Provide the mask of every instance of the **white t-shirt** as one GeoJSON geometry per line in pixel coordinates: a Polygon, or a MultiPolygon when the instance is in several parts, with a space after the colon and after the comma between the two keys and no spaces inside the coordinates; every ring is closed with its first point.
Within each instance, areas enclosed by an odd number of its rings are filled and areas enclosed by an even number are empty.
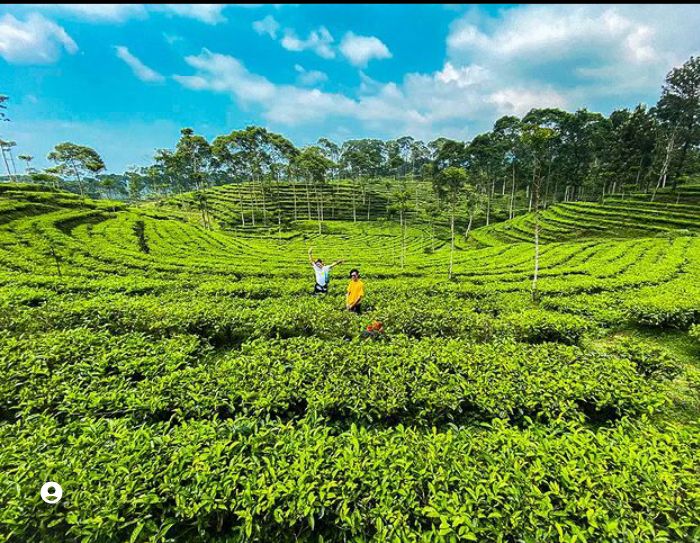
{"type": "Polygon", "coordinates": [[[324,266],[320,268],[315,264],[311,265],[313,267],[316,279],[316,283],[322,287],[327,285],[329,280],[329,276],[331,268],[329,265],[324,266]]]}

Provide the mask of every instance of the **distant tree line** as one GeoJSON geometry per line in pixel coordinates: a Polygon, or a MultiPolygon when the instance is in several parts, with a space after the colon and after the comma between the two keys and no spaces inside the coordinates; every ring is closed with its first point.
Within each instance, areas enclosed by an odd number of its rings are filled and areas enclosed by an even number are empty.
{"type": "MultiPolygon", "coordinates": [[[[476,209],[489,221],[494,198],[507,208],[507,217],[514,216],[516,193],[528,210],[567,201],[604,199],[606,195],[637,191],[649,192],[652,198],[660,187],[676,187],[700,172],[700,58],[691,57],[684,65],[668,72],[657,105],[615,110],[608,116],[582,109],[572,112],[551,108],[533,109],[521,118],[507,115],[496,120],[492,129],[466,142],[441,137],[428,143],[406,136],[393,140],[355,139],[337,143],[321,137],[316,144],[297,149],[287,138],[255,125],[214,138],[211,142],[185,127],[175,148],[156,151],[153,164],[118,174],[105,174],[103,161],[95,150],[68,142],[59,144],[47,157],[56,165],[41,172],[30,168],[32,156],[18,155],[26,164],[24,175],[18,176],[13,151],[14,141],[0,139],[3,163],[9,180],[21,179],[65,187],[85,195],[134,200],[193,191],[199,197],[205,223],[209,221],[205,189],[214,185],[247,182],[259,185],[260,202],[255,202],[267,217],[267,199],[280,181],[303,183],[311,192],[332,180],[350,180],[364,200],[368,185],[382,178],[400,180],[391,208],[403,217],[408,205],[407,193],[412,181],[430,181],[442,207],[466,209],[470,224],[476,209]]],[[[6,119],[4,110],[7,96],[0,97],[0,119],[6,119]]],[[[353,201],[353,215],[356,221],[358,211],[353,201]]],[[[322,207],[322,197],[315,204],[322,207]]]]}

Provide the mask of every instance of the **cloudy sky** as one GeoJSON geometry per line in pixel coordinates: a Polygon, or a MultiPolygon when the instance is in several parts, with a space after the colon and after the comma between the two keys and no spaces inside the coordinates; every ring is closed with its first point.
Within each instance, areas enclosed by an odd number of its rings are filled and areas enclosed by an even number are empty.
{"type": "Polygon", "coordinates": [[[322,135],[340,141],[353,137],[394,137],[408,135],[427,140],[443,136],[469,140],[504,114],[522,115],[533,107],[587,108],[608,114],[614,108],[656,103],[665,73],[700,51],[700,7],[689,5],[594,5],[382,6],[145,5],[0,5],[0,94],[9,94],[9,123],[0,124],[0,137],[17,141],[17,152],[34,154],[37,167],[46,165],[45,156],[56,143],[67,140],[96,147],[112,172],[149,162],[156,148],[175,146],[180,127],[188,126],[210,138],[255,123],[287,136],[298,145],[313,143],[322,135]]]}

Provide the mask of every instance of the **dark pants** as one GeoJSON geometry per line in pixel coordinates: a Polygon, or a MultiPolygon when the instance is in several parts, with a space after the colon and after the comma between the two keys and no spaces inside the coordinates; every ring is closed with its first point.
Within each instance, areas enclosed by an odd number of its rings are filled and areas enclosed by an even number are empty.
{"type": "Polygon", "coordinates": [[[319,294],[325,294],[328,292],[328,288],[326,284],[326,286],[322,286],[317,283],[316,283],[314,287],[314,291],[311,293],[314,295],[321,293],[319,294]]]}
{"type": "Polygon", "coordinates": [[[361,314],[361,304],[359,303],[348,310],[357,314],[361,314]]]}

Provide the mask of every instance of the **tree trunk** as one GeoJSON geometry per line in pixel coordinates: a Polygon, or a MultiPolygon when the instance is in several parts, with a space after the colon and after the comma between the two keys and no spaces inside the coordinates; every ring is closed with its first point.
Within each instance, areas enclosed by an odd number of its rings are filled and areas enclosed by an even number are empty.
{"type": "Polygon", "coordinates": [[[636,181],[635,183],[638,188],[638,190],[641,190],[641,185],[640,180],[642,167],[644,156],[643,158],[643,154],[640,159],[640,161],[638,169],[636,181]]]}
{"type": "MultiPolygon", "coordinates": [[[[535,248],[534,269],[532,287],[532,297],[533,301],[536,301],[538,297],[537,286],[539,267],[539,235],[540,231],[539,214],[539,201],[540,183],[539,176],[536,175],[533,183],[534,201],[535,212],[534,213],[534,240],[535,248]]],[[[538,172],[536,168],[534,172],[538,172]]]]}
{"type": "Polygon", "coordinates": [[[0,145],[0,151],[2,154],[3,160],[6,167],[6,170],[8,174],[8,179],[9,177],[10,181],[15,181],[14,177],[12,175],[8,161],[5,153],[5,149],[3,145],[0,145]]]}
{"type": "Polygon", "coordinates": [[[657,192],[663,180],[664,186],[666,178],[675,140],[675,136],[677,127],[676,125],[673,130],[666,149],[666,154],[660,175],[655,188],[652,195],[651,200],[653,202],[655,198],[657,192]]]}
{"type": "MultiPolygon", "coordinates": [[[[672,176],[672,190],[675,191],[677,187],[677,180],[679,176],[682,172],[682,169],[685,163],[688,149],[690,145],[690,136],[688,136],[682,147],[680,160],[674,174],[672,176]]],[[[693,125],[692,121],[693,117],[691,117],[691,121],[686,128],[688,131],[688,135],[692,132],[693,125]]]]}
{"type": "Polygon", "coordinates": [[[73,167],[74,173],[78,181],[79,191],[80,189],[81,198],[84,198],[84,192],[83,187],[82,180],[80,176],[79,171],[75,164],[73,160],[70,160],[71,166],[73,167]]]}
{"type": "Polygon", "coordinates": [[[353,222],[357,222],[356,205],[356,187],[352,187],[351,189],[352,193],[353,217],[353,222]]]}
{"type": "Polygon", "coordinates": [[[402,234],[401,250],[400,263],[402,269],[404,268],[405,246],[405,230],[404,211],[400,209],[400,222],[402,234]]]}
{"type": "Polygon", "coordinates": [[[297,204],[296,185],[293,183],[291,184],[292,188],[293,195],[294,215],[294,219],[296,222],[298,218],[297,209],[297,204]]]}
{"type": "Polygon", "coordinates": [[[515,182],[515,165],[513,162],[512,173],[512,185],[510,201],[509,214],[509,219],[512,219],[514,215],[514,211],[513,208],[514,204],[515,182]]]}
{"type": "Polygon", "coordinates": [[[315,185],[314,190],[316,194],[317,206],[317,216],[319,231],[319,235],[322,234],[322,223],[323,219],[322,214],[322,204],[320,194],[319,187],[315,185]]]}
{"type": "Polygon", "coordinates": [[[550,160],[548,163],[548,169],[547,176],[545,182],[545,192],[543,200],[543,208],[545,208],[546,210],[549,194],[549,188],[550,184],[551,172],[552,161],[550,160]]]}
{"type": "Polygon", "coordinates": [[[465,234],[465,239],[467,239],[468,240],[473,221],[473,212],[474,211],[470,210],[469,215],[469,219],[467,227],[465,234]]]}
{"type": "Polygon", "coordinates": [[[266,227],[267,225],[267,216],[266,201],[265,188],[262,179],[260,181],[261,195],[262,199],[263,219],[263,223],[266,227]]]}
{"type": "Polygon", "coordinates": [[[304,179],[306,197],[307,209],[307,217],[310,221],[311,217],[311,212],[310,193],[308,179],[304,179]]]}
{"type": "Polygon", "coordinates": [[[251,213],[251,222],[253,227],[255,227],[255,214],[257,206],[257,199],[255,196],[255,185],[251,183],[250,187],[249,185],[252,206],[251,213]]]}
{"type": "Polygon", "coordinates": [[[451,279],[452,275],[453,265],[453,258],[455,243],[455,223],[454,218],[455,216],[454,203],[451,208],[450,221],[451,235],[450,256],[448,274],[448,279],[451,279]]]}
{"type": "Polygon", "coordinates": [[[239,185],[239,201],[240,209],[241,221],[242,227],[245,227],[245,221],[244,208],[242,192],[242,187],[243,186],[239,185]]]}
{"type": "Polygon", "coordinates": [[[17,176],[17,173],[16,166],[13,155],[11,146],[10,148],[9,146],[8,151],[8,152],[12,166],[13,174],[16,180],[17,176]]]}

